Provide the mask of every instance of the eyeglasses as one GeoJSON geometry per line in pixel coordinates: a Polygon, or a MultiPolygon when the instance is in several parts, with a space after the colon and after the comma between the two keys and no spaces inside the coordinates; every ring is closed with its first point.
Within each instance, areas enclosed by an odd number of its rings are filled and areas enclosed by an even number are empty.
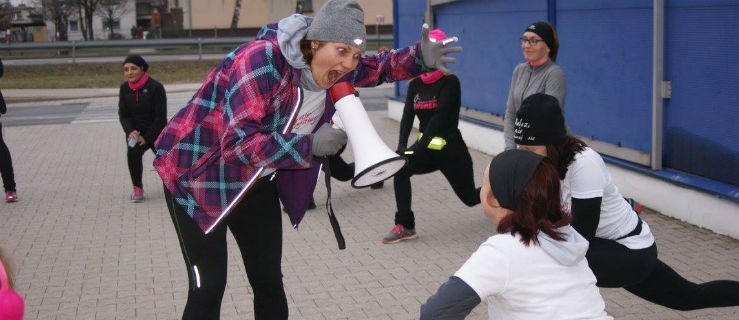
{"type": "Polygon", "coordinates": [[[531,38],[529,38],[521,37],[520,40],[522,46],[528,43],[531,46],[536,46],[538,43],[543,42],[545,41],[541,39],[531,38]]]}

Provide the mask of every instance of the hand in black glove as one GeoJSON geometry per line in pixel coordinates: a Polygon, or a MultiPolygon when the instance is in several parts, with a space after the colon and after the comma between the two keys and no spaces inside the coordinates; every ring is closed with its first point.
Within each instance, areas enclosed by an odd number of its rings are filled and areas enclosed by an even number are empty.
{"type": "Polygon", "coordinates": [[[313,135],[311,143],[311,155],[320,157],[333,155],[337,154],[342,147],[347,144],[347,135],[343,130],[334,128],[330,123],[324,123],[313,135]]]}
{"type": "Polygon", "coordinates": [[[422,38],[419,49],[422,60],[427,67],[440,70],[445,74],[451,74],[451,71],[446,68],[446,63],[456,63],[456,58],[446,56],[450,53],[462,52],[462,47],[458,46],[452,47],[446,47],[446,45],[457,42],[457,37],[453,37],[437,42],[432,42],[429,36],[429,25],[424,23],[422,27],[422,38]]]}

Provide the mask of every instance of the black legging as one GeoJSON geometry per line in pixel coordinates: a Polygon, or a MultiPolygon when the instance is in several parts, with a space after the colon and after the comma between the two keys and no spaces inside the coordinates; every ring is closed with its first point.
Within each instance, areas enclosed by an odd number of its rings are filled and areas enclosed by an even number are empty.
{"type": "Polygon", "coordinates": [[[281,268],[282,246],[282,226],[279,202],[275,183],[266,177],[259,179],[246,196],[234,209],[228,217],[225,225],[221,225],[206,236],[191,218],[182,209],[179,205],[173,204],[171,195],[166,188],[164,193],[168,208],[179,239],[189,278],[188,300],[184,310],[182,319],[219,319],[221,303],[226,284],[227,262],[227,254],[226,225],[230,229],[239,247],[250,285],[254,294],[254,319],[288,319],[287,300],[283,286],[281,268]]]}
{"type": "Polygon", "coordinates": [[[3,182],[3,186],[5,191],[16,191],[16,184],[14,178],[14,174],[11,157],[9,150],[7,146],[4,141],[2,134],[2,124],[0,124],[0,174],[2,178],[3,182]]]}
{"type": "Polygon", "coordinates": [[[405,228],[414,229],[415,225],[414,213],[411,209],[412,197],[412,190],[410,180],[411,175],[430,173],[439,170],[445,177],[460,200],[467,206],[473,206],[480,203],[479,192],[475,185],[474,178],[473,163],[466,145],[461,138],[447,138],[447,145],[441,150],[430,150],[423,148],[408,157],[408,162],[394,177],[394,188],[397,210],[395,214],[395,224],[402,224],[405,228]]]}
{"type": "Polygon", "coordinates": [[[596,276],[598,287],[623,287],[628,291],[650,302],[676,310],[692,310],[705,308],[739,306],[739,282],[724,280],[714,281],[698,284],[689,281],[678,274],[670,267],[658,259],[656,244],[642,250],[632,250],[612,240],[593,238],[590,243],[586,256],[590,267],[596,276]]]}
{"type": "Polygon", "coordinates": [[[150,145],[141,146],[137,144],[133,147],[127,147],[127,159],[128,167],[131,179],[133,185],[137,187],[143,187],[142,179],[143,169],[143,155],[147,150],[151,149],[156,154],[156,150],[150,145]]]}

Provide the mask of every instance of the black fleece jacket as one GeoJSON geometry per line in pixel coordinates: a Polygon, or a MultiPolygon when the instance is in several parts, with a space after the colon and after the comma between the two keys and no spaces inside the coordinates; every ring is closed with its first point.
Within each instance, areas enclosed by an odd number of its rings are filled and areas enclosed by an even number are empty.
{"type": "Polygon", "coordinates": [[[118,112],[121,125],[127,137],[133,130],[138,130],[146,142],[147,146],[152,146],[166,124],[167,118],[167,101],[165,89],[162,84],[150,77],[145,85],[137,90],[132,90],[126,81],[121,85],[119,95],[119,103],[118,112]]]}

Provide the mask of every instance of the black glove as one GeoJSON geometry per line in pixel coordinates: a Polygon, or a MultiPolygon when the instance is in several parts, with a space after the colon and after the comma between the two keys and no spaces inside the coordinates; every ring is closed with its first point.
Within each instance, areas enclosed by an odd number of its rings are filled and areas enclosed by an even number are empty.
{"type": "Polygon", "coordinates": [[[347,144],[347,135],[343,130],[334,128],[330,123],[324,123],[313,135],[311,143],[311,155],[320,157],[333,155],[337,154],[342,147],[347,144]]]}
{"type": "Polygon", "coordinates": [[[422,27],[422,39],[419,48],[420,54],[423,61],[426,66],[433,69],[437,69],[441,71],[445,74],[452,74],[446,67],[447,63],[456,63],[456,58],[448,57],[447,54],[452,53],[461,52],[463,48],[459,46],[451,47],[446,47],[446,45],[457,42],[457,37],[448,38],[439,42],[432,42],[429,37],[429,25],[424,23],[422,27]]]}

